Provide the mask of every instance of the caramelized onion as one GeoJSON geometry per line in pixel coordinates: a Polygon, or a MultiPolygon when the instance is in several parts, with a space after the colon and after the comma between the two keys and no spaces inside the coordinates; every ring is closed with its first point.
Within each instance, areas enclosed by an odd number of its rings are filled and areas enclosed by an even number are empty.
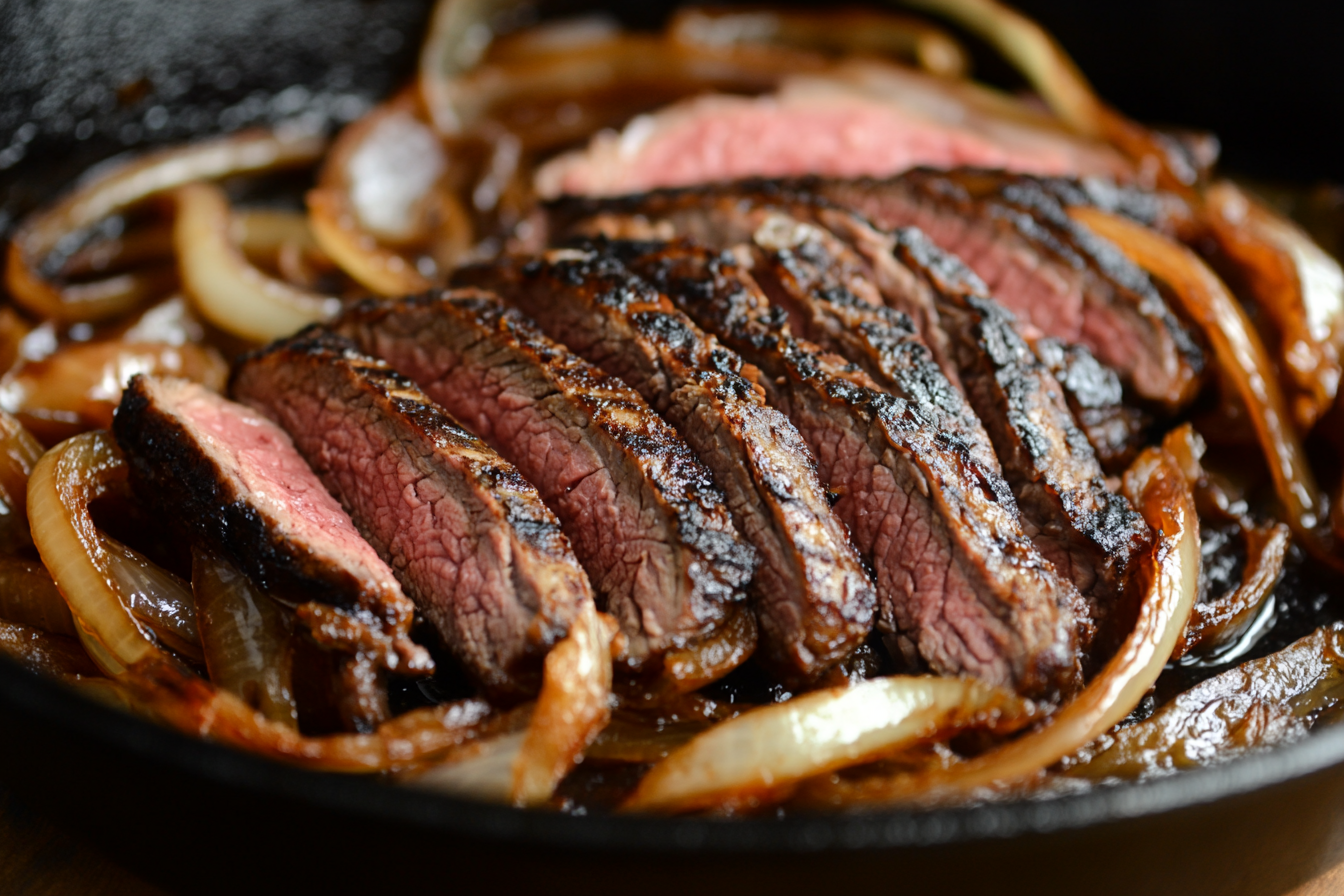
{"type": "Polygon", "coordinates": [[[0,410],[0,551],[12,552],[31,545],[26,512],[27,479],[42,453],[42,447],[30,432],[14,416],[0,410]]]}
{"type": "Polygon", "coordinates": [[[1234,386],[1251,419],[1290,527],[1310,545],[1319,544],[1316,530],[1323,503],[1303,447],[1295,429],[1272,364],[1256,329],[1216,275],[1190,250],[1130,220],[1091,207],[1071,207],[1069,214],[1104,238],[1116,244],[1134,263],[1168,285],[1177,296],[1185,313],[1201,329],[1228,381],[1234,386]]]}
{"type": "Polygon", "coordinates": [[[180,188],[174,193],[177,209],[174,236],[184,287],[199,312],[209,321],[237,337],[262,343],[294,332],[308,324],[328,319],[341,311],[340,300],[311,293],[270,277],[251,265],[231,238],[232,223],[226,195],[215,186],[197,182],[180,188]]]}
{"type": "Polygon", "coordinates": [[[291,625],[282,609],[265,594],[258,591],[245,575],[212,551],[193,550],[192,580],[205,663],[211,680],[216,685],[238,696],[269,720],[297,729],[297,711],[292,685],[291,625]]]}
{"type": "Polygon", "coordinates": [[[103,544],[103,536],[95,526],[88,510],[90,502],[124,485],[128,467],[109,432],[94,431],[71,438],[46,453],[34,469],[28,485],[28,509],[34,544],[71,610],[86,648],[104,673],[114,678],[124,674],[128,666],[157,660],[172,666],[172,661],[145,632],[121,598],[117,584],[108,570],[111,562],[103,544]]]}
{"type": "Polygon", "coordinates": [[[1282,575],[1284,562],[1290,542],[1290,531],[1286,525],[1279,523],[1258,526],[1242,521],[1242,533],[1246,546],[1246,560],[1241,582],[1229,592],[1211,601],[1196,604],[1189,623],[1173,655],[1173,659],[1189,653],[1205,654],[1215,652],[1237,640],[1255,621],[1282,575]]]}
{"type": "Polygon", "coordinates": [[[106,570],[117,588],[122,601],[136,618],[150,627],[158,639],[173,650],[197,663],[204,661],[197,624],[195,605],[190,586],[178,577],[154,563],[138,552],[110,537],[102,534],[101,539],[107,562],[106,570]]]}
{"type": "Polygon", "coordinates": [[[652,687],[655,697],[661,698],[672,695],[689,693],[721,678],[747,660],[756,649],[758,632],[754,613],[744,608],[739,608],[711,635],[687,646],[670,648],[663,656],[663,670],[659,679],[652,687]]]}
{"type": "Polygon", "coordinates": [[[1060,44],[1036,22],[995,0],[900,0],[903,4],[945,17],[989,43],[1022,73],[1060,120],[1081,135],[1106,140],[1137,163],[1141,175],[1163,187],[1188,191],[1199,175],[1174,142],[1133,123],[1102,101],[1060,44]]]}
{"type": "Polygon", "coordinates": [[[50,573],[38,562],[15,556],[0,556],[0,619],[74,638],[79,636],[73,618],[50,573]]]}
{"type": "Polygon", "coordinates": [[[1010,693],[970,679],[894,676],[809,693],[778,704],[753,710],[709,729],[653,767],[622,808],[641,811],[688,811],[727,802],[768,801],[805,778],[869,761],[929,739],[977,726],[1000,732],[1016,730],[1036,716],[1034,706],[1010,693]]]}
{"type": "Polygon", "coordinates": [[[609,720],[612,676],[611,645],[617,630],[615,620],[596,611],[590,602],[578,614],[565,638],[552,648],[545,659],[542,690],[514,764],[509,798],[516,806],[539,805],[549,800],[557,784],[574,766],[583,752],[609,720]]]}
{"type": "Polygon", "coordinates": [[[231,175],[305,164],[315,161],[326,147],[323,138],[285,132],[251,131],[154,152],[105,168],[51,206],[26,218],[11,239],[5,282],[17,303],[38,315],[66,322],[102,319],[129,311],[144,298],[148,288],[142,276],[129,274],[90,283],[68,286],[51,281],[40,272],[49,254],[71,241],[78,241],[88,229],[109,216],[127,210],[149,198],[192,181],[217,179],[231,175]]]}
{"type": "Polygon", "coordinates": [[[1213,762],[1226,762],[1250,751],[1301,738],[1321,714],[1330,712],[1344,702],[1344,624],[1336,623],[1304,637],[1278,653],[1246,663],[1204,681],[1173,699],[1144,721],[1113,732],[1064,764],[1067,775],[1094,778],[1121,777],[1132,780],[1213,762]]]}
{"type": "Polygon", "coordinates": [[[109,427],[125,384],[136,374],[172,375],[198,382],[213,390],[223,389],[228,367],[214,347],[196,344],[157,344],[110,340],[67,345],[43,360],[25,364],[0,384],[0,404],[49,444],[84,430],[109,427]]]}
{"type": "Polygon", "coordinates": [[[75,638],[53,633],[39,628],[0,620],[0,653],[10,657],[33,672],[62,678],[72,676],[94,676],[98,674],[97,668],[75,638]]]}
{"type": "Polygon", "coordinates": [[[982,788],[1006,785],[1028,780],[1111,729],[1134,709],[1160,675],[1187,623],[1197,595],[1200,559],[1198,521],[1191,489],[1175,460],[1165,450],[1150,447],[1139,455],[1124,476],[1124,491],[1157,535],[1149,555],[1134,574],[1142,577],[1146,587],[1136,626],[1104,669],[1068,704],[1026,735],[947,769],[881,779],[832,792],[832,799],[859,802],[888,802],[965,795],[982,788]]]}
{"type": "Polygon", "coordinates": [[[848,9],[812,12],[788,10],[734,10],[691,8],[676,11],[666,29],[671,40],[684,44],[720,47],[746,43],[774,43],[829,52],[891,55],[916,63],[933,74],[951,78],[963,78],[969,70],[969,59],[961,45],[946,32],[920,19],[870,10],[848,9]]]}
{"type": "Polygon", "coordinates": [[[1341,374],[1339,347],[1344,334],[1344,276],[1339,265],[1296,226],[1255,201],[1230,182],[1214,183],[1205,193],[1205,219],[1220,251],[1240,273],[1254,302],[1278,332],[1276,359],[1295,391],[1293,410],[1297,425],[1305,432],[1329,409],[1337,393],[1341,374]]]}

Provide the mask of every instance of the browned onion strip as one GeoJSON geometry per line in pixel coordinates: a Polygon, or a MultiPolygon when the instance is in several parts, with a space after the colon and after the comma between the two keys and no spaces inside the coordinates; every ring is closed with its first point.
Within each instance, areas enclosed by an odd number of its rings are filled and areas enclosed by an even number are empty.
{"type": "Polygon", "coordinates": [[[44,360],[25,364],[0,384],[0,405],[15,414],[27,427],[50,444],[87,429],[109,427],[125,384],[137,373],[168,375],[190,379],[217,391],[223,388],[229,369],[218,351],[209,346],[189,343],[179,345],[110,340],[66,345],[44,360]]]}
{"type": "Polygon", "coordinates": [[[721,678],[731,670],[741,665],[756,650],[758,634],[755,617],[751,611],[742,608],[736,611],[710,636],[686,646],[670,649],[664,655],[662,672],[657,682],[644,687],[660,698],[689,693],[721,678]]]}
{"type": "Polygon", "coordinates": [[[1143,576],[1146,587],[1136,626],[1115,655],[1081,693],[1032,732],[970,760],[924,774],[886,779],[832,793],[832,798],[864,802],[891,802],[965,795],[978,789],[1012,784],[1030,779],[1105,733],[1132,711],[1161,673],[1187,623],[1197,595],[1200,559],[1198,521],[1192,491],[1176,461],[1165,450],[1150,447],[1139,455],[1124,476],[1124,491],[1157,535],[1148,557],[1134,575],[1143,576]]]}
{"type": "Polygon", "coordinates": [[[964,78],[969,70],[969,59],[961,45],[946,32],[920,19],[870,10],[847,9],[818,12],[761,9],[744,11],[702,8],[689,8],[676,11],[666,28],[671,40],[685,44],[718,47],[747,43],[775,43],[830,52],[891,55],[914,62],[933,74],[951,78],[964,78]]]}
{"type": "Polygon", "coordinates": [[[1141,175],[1167,188],[1189,190],[1199,175],[1181,155],[1161,137],[1119,114],[1100,99],[1062,46],[1036,22],[995,0],[900,0],[903,4],[950,19],[989,43],[1022,73],[1061,121],[1081,135],[1106,140],[1137,163],[1141,175]]]}
{"type": "Polygon", "coordinates": [[[96,676],[99,671],[75,638],[50,632],[39,628],[0,620],[0,654],[8,656],[33,672],[62,678],[74,676],[96,676]]]}
{"type": "Polygon", "coordinates": [[[290,647],[291,625],[282,609],[265,594],[257,590],[245,575],[213,552],[200,549],[193,551],[192,587],[194,592],[205,662],[211,681],[216,685],[238,696],[268,719],[297,729],[297,710],[292,685],[293,654],[290,647]]]}
{"type": "Polygon", "coordinates": [[[110,560],[87,508],[93,500],[123,486],[128,469],[121,452],[108,432],[95,430],[67,440],[45,454],[34,469],[28,485],[28,508],[34,543],[75,618],[82,642],[102,671],[112,677],[122,676],[131,665],[153,661],[174,664],[144,631],[122,599],[117,584],[109,572],[110,560]]]}
{"type": "Polygon", "coordinates": [[[245,704],[240,698],[182,670],[179,666],[150,659],[129,669],[120,679],[132,706],[190,735],[213,740],[277,759],[328,771],[362,773],[393,770],[429,760],[476,737],[490,720],[490,707],[484,701],[472,699],[412,711],[381,725],[375,733],[305,737],[286,725],[269,720],[245,704]]]}
{"type": "Polygon", "coordinates": [[[5,281],[16,302],[36,314],[65,322],[103,319],[132,309],[145,295],[149,286],[137,275],[125,275],[91,283],[67,287],[48,280],[39,271],[44,260],[66,237],[74,238],[105,218],[130,208],[152,196],[193,181],[217,179],[231,175],[313,163],[326,147],[321,137],[280,132],[252,131],[150,153],[100,172],[54,204],[27,217],[11,239],[5,281]]]}
{"type": "Polygon", "coordinates": [[[44,450],[35,438],[13,415],[0,410],[0,551],[12,552],[31,546],[26,511],[26,494],[28,477],[44,450]]]}
{"type": "Polygon", "coordinates": [[[1192,653],[1210,653],[1233,642],[1251,625],[1282,575],[1284,562],[1291,539],[1289,528],[1281,522],[1258,526],[1242,521],[1242,532],[1246,545],[1246,560],[1241,582],[1233,590],[1209,602],[1196,604],[1189,623],[1173,655],[1173,659],[1192,653]]]}
{"type": "Polygon", "coordinates": [[[108,563],[107,572],[117,587],[121,599],[136,618],[150,627],[161,643],[196,663],[204,662],[193,596],[188,584],[131,548],[103,534],[102,543],[108,563]]]}
{"type": "Polygon", "coordinates": [[[79,635],[71,613],[49,572],[38,562],[15,556],[2,556],[0,560],[0,619],[41,629],[48,632],[74,638],[79,635]]]}
{"type": "Polygon", "coordinates": [[[291,333],[310,323],[323,321],[340,312],[341,300],[307,292],[270,277],[251,265],[231,238],[232,221],[227,198],[220,188],[202,182],[180,187],[174,194],[177,210],[173,236],[184,287],[201,316],[233,335],[256,342],[265,342],[291,333]]]}
{"type": "Polygon", "coordinates": [[[805,778],[865,762],[925,741],[976,726],[1005,733],[1016,730],[1036,717],[1034,706],[1008,692],[971,679],[894,676],[816,691],[721,722],[677,750],[652,769],[622,807],[630,811],[686,812],[727,802],[757,805],[775,800],[805,778]]]}
{"type": "Polygon", "coordinates": [[[140,265],[169,262],[173,255],[171,223],[155,221],[114,238],[95,241],[83,247],[67,258],[60,271],[62,277],[83,277],[121,271],[140,265]]]}
{"type": "Polygon", "coordinates": [[[1189,249],[1128,219],[1088,207],[1072,207],[1068,214],[1114,244],[1133,262],[1167,284],[1176,295],[1185,314],[1201,328],[1227,380],[1233,384],[1252,421],[1290,525],[1309,544],[1319,544],[1316,531],[1323,502],[1264,345],[1245,312],[1214,273],[1189,249]]]}
{"type": "Polygon", "coordinates": [[[1240,271],[1254,302],[1274,325],[1278,336],[1277,359],[1292,385],[1294,418],[1305,433],[1333,403],[1341,378],[1340,341],[1344,336],[1344,277],[1338,264],[1298,228],[1248,196],[1233,184],[1225,181],[1213,184],[1205,193],[1205,219],[1221,253],[1240,271]]]}
{"type": "Polygon", "coordinates": [[[598,613],[590,603],[580,611],[567,636],[550,651],[545,660],[542,689],[530,723],[514,763],[510,792],[511,802],[519,806],[540,805],[549,800],[560,781],[574,766],[583,752],[609,720],[612,676],[611,646],[617,627],[614,618],[598,613]]]}

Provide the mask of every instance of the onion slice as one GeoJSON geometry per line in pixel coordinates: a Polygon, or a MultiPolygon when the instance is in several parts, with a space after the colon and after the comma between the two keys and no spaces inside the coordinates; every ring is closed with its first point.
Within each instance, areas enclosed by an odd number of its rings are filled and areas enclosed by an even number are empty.
{"type": "Polygon", "coordinates": [[[1344,276],[1338,263],[1313,242],[1306,233],[1251,198],[1229,181],[1214,183],[1204,194],[1205,221],[1221,252],[1239,271],[1252,299],[1277,330],[1278,344],[1277,358],[1295,393],[1293,407],[1296,422],[1304,433],[1330,408],[1338,391],[1341,372],[1339,349],[1344,333],[1344,276]]]}
{"type": "Polygon", "coordinates": [[[72,615],[49,572],[41,563],[17,556],[0,556],[0,619],[75,638],[78,634],[72,615]]]}
{"type": "Polygon", "coordinates": [[[36,438],[11,414],[0,409],[0,550],[11,553],[31,546],[26,510],[27,481],[43,450],[36,438]]]}
{"type": "Polygon", "coordinates": [[[809,777],[872,760],[929,739],[975,726],[1002,732],[1015,730],[1035,717],[1035,706],[1005,691],[971,679],[893,676],[809,693],[779,704],[757,709],[716,725],[667,757],[650,771],[622,808],[629,811],[684,812],[733,801],[767,801],[787,792],[791,785],[809,777]]]}
{"type": "Polygon", "coordinates": [[[871,10],[847,9],[813,12],[786,10],[758,10],[742,11],[706,8],[689,8],[676,11],[666,28],[671,40],[682,44],[721,47],[747,43],[769,43],[848,54],[877,54],[894,56],[917,64],[932,74],[950,78],[964,78],[969,70],[969,58],[961,45],[945,31],[917,18],[871,10]]]}
{"type": "Polygon", "coordinates": [[[195,605],[191,589],[187,583],[131,548],[103,534],[101,539],[107,561],[106,570],[116,585],[121,599],[135,617],[150,627],[161,642],[196,663],[204,661],[197,624],[195,605]]]}
{"type": "Polygon", "coordinates": [[[307,292],[270,277],[250,264],[232,240],[232,222],[227,196],[217,187],[202,182],[183,186],[174,193],[177,209],[173,236],[184,286],[201,316],[232,334],[255,342],[266,342],[292,333],[308,324],[327,320],[341,311],[341,300],[307,292]]]}
{"type": "Polygon", "coordinates": [[[9,248],[6,283],[16,302],[36,314],[65,322],[104,319],[129,310],[143,298],[146,285],[134,274],[73,286],[64,286],[48,279],[40,272],[43,261],[67,239],[74,239],[106,217],[127,210],[151,197],[193,181],[218,179],[231,175],[309,164],[318,159],[325,148],[324,138],[278,130],[246,132],[184,146],[153,152],[107,167],[55,203],[26,218],[14,234],[9,248]]]}
{"type": "Polygon", "coordinates": [[[192,588],[194,592],[206,668],[214,684],[237,695],[271,721],[297,728],[297,710],[292,684],[291,624],[282,609],[265,594],[258,591],[244,574],[212,551],[193,550],[192,588]]]}
{"type": "Polygon", "coordinates": [[[86,648],[105,674],[118,678],[132,665],[153,661],[174,664],[140,625],[120,596],[118,585],[109,571],[110,561],[100,533],[89,514],[89,503],[124,484],[128,469],[121,452],[108,432],[94,431],[70,438],[45,454],[35,468],[28,484],[28,509],[34,544],[71,610],[86,648]]]}
{"type": "Polygon", "coordinates": [[[96,676],[99,671],[75,638],[16,623],[0,620],[0,654],[8,656],[33,672],[63,678],[69,677],[96,676]]]}
{"type": "Polygon", "coordinates": [[[1115,245],[1137,265],[1167,284],[1178,298],[1187,317],[1199,326],[1215,353],[1222,373],[1234,387],[1248,412],[1266,458],[1278,498],[1284,506],[1290,527],[1310,545],[1320,544],[1316,530],[1324,503],[1291,417],[1273,365],[1255,327],[1221,281],[1191,250],[1126,218],[1089,207],[1070,207],[1069,215],[1115,245]]]}
{"type": "Polygon", "coordinates": [[[541,805],[550,799],[558,783],[574,766],[583,752],[609,721],[612,674],[611,646],[618,627],[613,618],[597,612],[590,602],[581,609],[565,638],[550,650],[545,660],[541,693],[514,763],[510,791],[510,801],[519,806],[541,805]]]}

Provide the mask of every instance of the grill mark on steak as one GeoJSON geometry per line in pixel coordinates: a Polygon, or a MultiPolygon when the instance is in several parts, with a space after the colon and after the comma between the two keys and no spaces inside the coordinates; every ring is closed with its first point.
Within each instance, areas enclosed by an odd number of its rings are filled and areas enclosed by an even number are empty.
{"type": "Polygon", "coordinates": [[[990,473],[931,429],[910,403],[883,392],[857,367],[791,336],[783,311],[773,306],[732,256],[683,243],[663,247],[631,243],[614,247],[632,268],[668,295],[699,324],[716,333],[760,370],[770,403],[786,411],[814,451],[824,478],[839,496],[834,510],[845,520],[862,555],[872,566],[878,583],[880,623],[907,658],[919,657],[940,674],[967,673],[1032,694],[1070,693],[1077,685],[1079,672],[1072,615],[1073,591],[1025,537],[1013,509],[998,502],[990,473]]]}
{"type": "MultiPolygon", "coordinates": [[[[753,235],[753,277],[773,302],[787,310],[792,327],[810,341],[859,365],[882,389],[911,403],[936,429],[990,471],[998,473],[1001,467],[983,426],[967,404],[962,392],[943,375],[908,315],[884,305],[881,293],[872,285],[868,267],[847,245],[825,230],[774,211],[759,210],[753,217],[760,223],[753,235]]],[[[1012,503],[1011,493],[1003,482],[1001,499],[1012,503]]]]}
{"type": "Polygon", "coordinates": [[[510,700],[534,695],[540,686],[541,657],[563,636],[582,605],[592,599],[589,583],[556,519],[535,489],[516,469],[384,362],[360,353],[351,341],[315,327],[243,359],[231,378],[232,395],[278,422],[329,490],[338,497],[366,539],[392,568],[405,590],[466,669],[494,698],[510,700]]]}
{"type": "Polygon", "coordinates": [[[1030,178],[968,169],[941,171],[917,169],[892,178],[851,180],[803,179],[791,183],[788,188],[809,191],[858,212],[885,230],[917,225],[942,249],[956,254],[988,284],[993,294],[1042,333],[1086,346],[1099,360],[1118,371],[1137,395],[1172,411],[1187,402],[1196,393],[1205,364],[1203,353],[1186,327],[1175,317],[1148,277],[1111,246],[1068,217],[1058,198],[1061,186],[1049,191],[1030,178]]]}
{"type": "Polygon", "coordinates": [[[744,538],[755,547],[761,560],[749,589],[760,623],[762,659],[789,684],[813,681],[849,656],[871,630],[877,597],[842,524],[833,514],[809,448],[787,417],[765,404],[758,387],[742,376],[742,359],[702,331],[660,293],[594,244],[581,250],[558,250],[539,258],[513,257],[457,270],[454,283],[491,289],[516,305],[556,339],[634,387],[683,437],[714,474],[744,538]]]}
{"type": "MultiPolygon", "coordinates": [[[[137,375],[128,383],[113,421],[113,431],[127,458],[132,486],[139,497],[183,520],[193,538],[210,545],[270,595],[292,605],[329,604],[341,609],[362,643],[333,642],[327,645],[357,654],[344,661],[346,667],[370,665],[405,674],[428,674],[434,665],[425,650],[408,638],[415,610],[388,567],[359,535],[353,523],[306,465],[283,430],[259,414],[188,381],[137,375]]],[[[347,713],[346,722],[354,727],[370,727],[377,718],[354,718],[347,713]]]]}
{"type": "Polygon", "coordinates": [[[635,391],[546,337],[520,313],[506,308],[497,296],[477,290],[461,290],[384,302],[364,301],[349,310],[331,327],[371,354],[384,358],[510,461],[533,483],[558,517],[599,597],[617,618],[627,639],[627,663],[636,668],[657,669],[647,662],[669,649],[714,634],[739,602],[755,567],[754,550],[740,539],[709,472],[635,391]]]}
{"type": "Polygon", "coordinates": [[[1032,342],[1033,351],[1059,383],[1073,417],[1091,445],[1104,470],[1117,475],[1126,468],[1146,442],[1147,430],[1152,421],[1149,415],[1124,403],[1122,386],[1117,373],[1098,362],[1085,347],[1065,343],[1052,337],[1043,337],[1032,342]]]}
{"type": "Polygon", "coordinates": [[[970,402],[985,423],[1036,547],[1074,584],[1087,601],[1086,613],[1075,607],[1085,647],[1093,638],[1087,620],[1096,624],[1100,657],[1116,645],[1138,608],[1126,585],[1134,561],[1148,546],[1151,535],[1145,522],[1124,496],[1109,491],[1094,451],[1071,417],[1061,387],[1020,335],[1012,314],[993,301],[981,280],[955,257],[944,252],[915,227],[897,231],[897,258],[924,279],[940,312],[942,324],[958,350],[960,367],[970,402]]]}

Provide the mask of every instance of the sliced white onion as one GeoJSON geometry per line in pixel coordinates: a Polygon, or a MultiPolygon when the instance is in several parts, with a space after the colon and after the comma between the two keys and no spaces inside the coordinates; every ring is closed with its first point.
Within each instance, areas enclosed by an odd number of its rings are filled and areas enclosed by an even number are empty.
{"type": "Polygon", "coordinates": [[[178,257],[183,285],[198,311],[210,322],[239,337],[256,342],[265,342],[290,334],[311,323],[327,320],[341,311],[340,299],[313,294],[266,275],[248,262],[232,238],[232,221],[227,198],[221,189],[201,182],[180,187],[174,194],[177,210],[173,240],[178,257]]]}
{"type": "Polygon", "coordinates": [[[727,802],[767,800],[805,778],[869,761],[935,737],[973,726],[1009,732],[1033,719],[1035,708],[1011,693],[971,679],[893,676],[805,694],[775,705],[749,711],[732,720],[719,723],[667,757],[651,770],[622,808],[641,811],[688,811],[727,802]]]}

